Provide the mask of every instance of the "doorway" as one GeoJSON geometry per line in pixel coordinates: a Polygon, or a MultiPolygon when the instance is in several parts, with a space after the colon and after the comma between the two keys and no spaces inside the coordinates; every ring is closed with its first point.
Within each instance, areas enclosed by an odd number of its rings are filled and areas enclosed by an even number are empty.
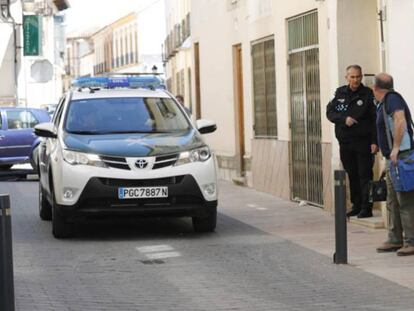
{"type": "Polygon", "coordinates": [[[233,45],[233,76],[234,94],[235,128],[236,150],[236,160],[235,158],[236,165],[237,175],[243,177],[245,174],[244,156],[245,152],[244,120],[244,108],[243,85],[243,77],[242,54],[242,48],[241,44],[236,44],[238,45],[233,45]]]}
{"type": "Polygon", "coordinates": [[[296,200],[304,200],[317,205],[323,206],[322,161],[321,138],[321,118],[320,95],[319,66],[318,29],[318,13],[314,11],[288,20],[289,42],[289,60],[291,120],[291,137],[292,197],[296,200]]]}

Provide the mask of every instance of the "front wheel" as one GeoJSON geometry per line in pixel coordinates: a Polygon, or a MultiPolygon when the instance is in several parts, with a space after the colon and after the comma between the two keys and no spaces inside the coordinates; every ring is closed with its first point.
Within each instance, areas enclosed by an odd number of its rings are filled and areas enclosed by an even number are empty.
{"type": "Polygon", "coordinates": [[[67,223],[65,217],[62,216],[57,209],[57,205],[55,201],[54,193],[53,188],[51,192],[52,194],[52,233],[54,237],[58,239],[67,238],[71,236],[72,232],[72,228],[71,224],[67,223]]]}
{"type": "Polygon", "coordinates": [[[42,220],[48,221],[52,220],[52,207],[45,197],[44,195],[44,191],[40,181],[39,179],[39,215],[42,220]]]}
{"type": "Polygon", "coordinates": [[[36,146],[32,151],[30,158],[30,163],[32,167],[35,172],[38,172],[38,164],[39,150],[39,146],[36,146]]]}
{"type": "Polygon", "coordinates": [[[194,230],[197,232],[212,232],[215,230],[217,221],[217,211],[215,210],[210,212],[205,216],[201,217],[192,217],[192,221],[194,230]]]}

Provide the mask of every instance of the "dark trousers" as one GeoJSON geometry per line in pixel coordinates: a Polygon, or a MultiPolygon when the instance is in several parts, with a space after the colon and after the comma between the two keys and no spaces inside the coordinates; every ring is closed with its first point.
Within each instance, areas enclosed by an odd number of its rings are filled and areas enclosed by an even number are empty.
{"type": "Polygon", "coordinates": [[[371,209],[372,205],[369,201],[369,183],[373,177],[373,172],[372,170],[374,162],[374,157],[371,153],[370,143],[366,141],[357,141],[350,143],[340,143],[340,155],[341,161],[349,179],[351,201],[353,205],[353,210],[366,209],[371,209]]]}

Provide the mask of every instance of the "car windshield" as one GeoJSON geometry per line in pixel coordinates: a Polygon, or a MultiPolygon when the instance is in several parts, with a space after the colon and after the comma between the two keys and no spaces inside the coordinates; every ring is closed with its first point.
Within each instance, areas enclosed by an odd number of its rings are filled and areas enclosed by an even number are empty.
{"type": "Polygon", "coordinates": [[[67,115],[65,128],[69,133],[86,134],[102,134],[125,133],[150,133],[177,132],[189,129],[189,123],[175,102],[168,98],[109,98],[89,99],[75,100],[71,101],[67,115]]]}

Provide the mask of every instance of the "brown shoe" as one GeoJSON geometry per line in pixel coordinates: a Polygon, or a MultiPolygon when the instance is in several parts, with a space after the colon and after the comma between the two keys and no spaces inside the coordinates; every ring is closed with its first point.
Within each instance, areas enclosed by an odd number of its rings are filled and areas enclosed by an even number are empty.
{"type": "Polygon", "coordinates": [[[397,255],[400,256],[405,256],[414,255],[414,245],[407,245],[397,251],[397,255]]]}
{"type": "Polygon", "coordinates": [[[396,244],[388,242],[384,242],[381,246],[377,247],[377,249],[376,249],[378,253],[393,252],[394,252],[402,248],[404,246],[401,244],[396,244]]]}

